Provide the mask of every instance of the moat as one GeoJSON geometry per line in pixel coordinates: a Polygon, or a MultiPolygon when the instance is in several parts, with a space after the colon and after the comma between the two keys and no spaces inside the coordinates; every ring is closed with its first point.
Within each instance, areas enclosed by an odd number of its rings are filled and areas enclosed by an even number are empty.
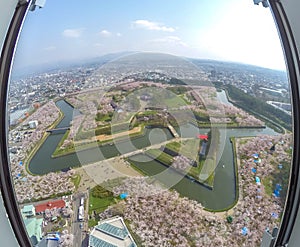
{"type": "MultiPolygon", "coordinates": [[[[200,202],[205,208],[213,210],[221,210],[230,207],[235,201],[237,196],[236,191],[236,175],[232,143],[230,141],[230,137],[237,137],[254,136],[262,134],[275,135],[276,133],[272,129],[268,128],[250,128],[220,129],[220,139],[224,140],[221,145],[218,160],[220,160],[216,168],[215,173],[214,185],[212,190],[186,177],[181,178],[177,172],[169,168],[165,173],[166,167],[154,160],[147,159],[143,153],[132,156],[131,162],[148,176],[154,176],[162,183],[167,186],[173,184],[174,179],[180,181],[171,187],[177,190],[180,194],[200,202]]],[[[128,153],[138,149],[142,149],[151,145],[174,139],[168,128],[145,128],[144,134],[130,139],[126,139],[117,143],[112,143],[100,146],[96,146],[92,148],[65,155],[55,158],[51,156],[65,133],[57,134],[50,134],[31,160],[28,166],[29,171],[34,174],[39,175],[45,174],[51,172],[57,172],[70,167],[76,167],[117,156],[121,154],[128,153]]],[[[68,127],[73,116],[73,108],[62,99],[56,103],[58,107],[64,113],[64,117],[56,128],[68,127]]],[[[195,137],[200,133],[207,133],[209,129],[200,129],[191,124],[186,124],[179,127],[181,131],[178,131],[182,138],[191,138],[195,137]]],[[[226,102],[226,97],[221,100],[226,102]]]]}

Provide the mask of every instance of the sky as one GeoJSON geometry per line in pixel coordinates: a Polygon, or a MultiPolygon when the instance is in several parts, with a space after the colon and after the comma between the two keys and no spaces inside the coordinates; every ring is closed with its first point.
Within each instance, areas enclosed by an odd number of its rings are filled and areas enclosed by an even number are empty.
{"type": "Polygon", "coordinates": [[[44,8],[29,12],[25,21],[17,49],[15,60],[15,69],[34,65],[51,64],[66,61],[73,61],[97,57],[110,53],[129,51],[137,51],[158,52],[187,57],[239,62],[274,69],[285,70],[285,64],[278,34],[269,8],[254,5],[252,0],[191,0],[187,1],[169,0],[114,0],[106,1],[100,0],[74,1],[48,0],[44,8]]]}

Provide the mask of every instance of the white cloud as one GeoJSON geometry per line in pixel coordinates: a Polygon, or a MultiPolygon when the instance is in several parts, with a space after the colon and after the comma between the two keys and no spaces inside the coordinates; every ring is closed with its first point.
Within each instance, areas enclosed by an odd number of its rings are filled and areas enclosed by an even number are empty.
{"type": "Polygon", "coordinates": [[[149,30],[161,31],[168,32],[174,32],[175,30],[174,28],[165,26],[165,25],[155,22],[154,22],[147,20],[136,20],[132,22],[132,27],[135,28],[139,28],[149,30]]]}
{"type": "Polygon", "coordinates": [[[84,29],[82,28],[78,28],[80,29],[65,29],[62,34],[64,37],[73,38],[79,38],[81,36],[84,29]]]}
{"type": "Polygon", "coordinates": [[[213,58],[232,61],[240,61],[246,63],[254,64],[260,66],[278,69],[284,69],[285,66],[280,43],[275,25],[270,12],[267,9],[251,5],[251,2],[237,1],[236,5],[232,6],[231,10],[225,11],[222,19],[212,27],[208,29],[199,31],[197,40],[199,49],[210,53],[213,58]]]}
{"type": "Polygon", "coordinates": [[[118,32],[116,35],[117,37],[121,37],[122,35],[122,34],[118,32]]]}
{"type": "Polygon", "coordinates": [[[177,36],[167,36],[165,37],[152,40],[152,42],[168,44],[171,44],[181,46],[188,47],[188,45],[184,42],[177,36]]]}
{"type": "Polygon", "coordinates": [[[107,30],[102,30],[101,32],[100,30],[100,35],[104,37],[109,37],[113,34],[107,30]]]}

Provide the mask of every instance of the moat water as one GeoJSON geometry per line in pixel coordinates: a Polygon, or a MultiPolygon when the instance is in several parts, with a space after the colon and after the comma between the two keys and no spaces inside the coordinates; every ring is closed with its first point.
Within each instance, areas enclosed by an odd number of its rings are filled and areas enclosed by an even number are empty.
{"type": "MultiPolygon", "coordinates": [[[[164,184],[178,191],[181,195],[200,202],[206,208],[214,210],[221,210],[231,206],[237,197],[236,188],[235,166],[234,164],[233,147],[230,141],[230,137],[235,137],[256,136],[262,134],[276,135],[272,129],[268,128],[251,129],[249,128],[227,129],[219,129],[220,133],[220,140],[218,158],[218,165],[216,166],[214,184],[212,190],[186,177],[180,175],[171,169],[168,169],[160,163],[154,160],[147,159],[144,154],[137,154],[131,157],[131,161],[141,170],[149,176],[154,176],[164,184]]],[[[173,137],[169,130],[165,128],[146,129],[144,135],[129,139],[129,138],[117,143],[113,143],[101,146],[96,146],[89,149],[55,158],[51,156],[62,138],[64,134],[50,134],[31,160],[28,167],[33,174],[41,175],[51,172],[57,172],[70,167],[76,167],[117,156],[121,154],[127,153],[172,139],[173,137]]],[[[55,128],[68,127],[73,117],[74,109],[64,101],[61,100],[56,103],[65,116],[55,128]]],[[[189,137],[195,137],[200,133],[207,133],[209,129],[200,129],[191,124],[187,124],[180,126],[179,132],[182,138],[189,137]]],[[[223,91],[218,94],[218,99],[225,103],[228,103],[226,96],[223,91]]]]}

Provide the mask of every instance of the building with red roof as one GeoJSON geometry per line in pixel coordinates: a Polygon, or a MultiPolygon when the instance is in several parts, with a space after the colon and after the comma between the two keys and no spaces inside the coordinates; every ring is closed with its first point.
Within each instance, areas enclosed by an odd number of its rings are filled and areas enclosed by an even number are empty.
{"type": "Polygon", "coordinates": [[[208,138],[208,135],[200,134],[199,133],[198,138],[202,140],[206,140],[207,142],[208,138]]]}
{"type": "Polygon", "coordinates": [[[46,209],[51,209],[55,208],[60,209],[58,208],[63,208],[67,205],[66,204],[64,200],[54,200],[56,201],[51,201],[44,203],[36,205],[35,206],[35,212],[38,214],[44,212],[45,212],[46,209]]]}

